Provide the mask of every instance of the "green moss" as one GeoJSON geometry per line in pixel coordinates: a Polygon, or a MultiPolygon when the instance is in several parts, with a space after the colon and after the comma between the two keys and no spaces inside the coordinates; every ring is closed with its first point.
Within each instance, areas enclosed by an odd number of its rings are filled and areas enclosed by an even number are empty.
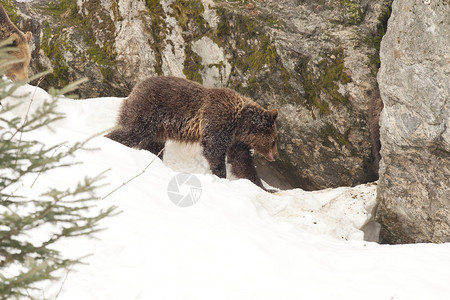
{"type": "Polygon", "coordinates": [[[44,10],[48,13],[54,16],[55,16],[67,19],[77,18],[77,6],[76,1],[68,0],[60,0],[58,1],[53,1],[49,2],[47,6],[43,7],[45,6],[39,7],[44,10]]]}
{"type": "MultiPolygon", "coordinates": [[[[267,28],[275,26],[282,26],[277,20],[262,11],[258,10],[259,14],[252,14],[252,11],[243,8],[242,2],[232,2],[228,1],[224,4],[218,0],[215,8],[218,19],[217,29],[207,34],[211,39],[225,50],[228,57],[230,57],[228,61],[231,66],[231,73],[227,83],[227,86],[255,99],[261,99],[261,95],[264,90],[273,88],[275,86],[281,94],[286,95],[285,97],[281,97],[280,102],[287,103],[295,102],[292,92],[292,88],[289,83],[291,79],[298,80],[298,74],[292,74],[284,68],[273,39],[269,34],[267,28]],[[242,78],[248,78],[246,83],[241,82],[242,78]],[[239,78],[240,80],[233,80],[239,78]]],[[[254,10],[257,10],[258,2],[252,1],[250,2],[256,6],[254,10]]]]}
{"type": "Polygon", "coordinates": [[[239,55],[235,55],[231,61],[232,67],[237,67],[240,71],[248,73],[252,76],[254,76],[262,71],[273,71],[275,66],[279,65],[279,59],[276,48],[270,36],[263,34],[263,24],[260,24],[256,19],[246,15],[234,14],[232,20],[224,8],[219,7],[217,10],[220,20],[218,27],[213,38],[218,44],[226,45],[231,38],[236,43],[236,47],[242,53],[239,55]]]}
{"type": "Polygon", "coordinates": [[[183,73],[184,73],[187,79],[195,81],[201,83],[203,83],[202,77],[200,73],[200,71],[204,69],[204,67],[202,64],[202,60],[200,56],[194,52],[192,50],[188,45],[185,49],[185,53],[186,55],[184,63],[183,73]]]}
{"type": "Polygon", "coordinates": [[[360,3],[360,0],[333,0],[328,2],[328,4],[323,4],[328,6],[329,9],[337,10],[340,14],[336,14],[334,19],[328,20],[332,23],[341,24],[346,26],[357,25],[361,24],[364,20],[365,14],[364,10],[360,3]]]}
{"type": "Polygon", "coordinates": [[[259,84],[257,78],[255,77],[251,77],[248,81],[248,88],[251,89],[256,89],[259,84]]]}
{"type": "MultiPolygon", "coordinates": [[[[93,17],[94,12],[99,4],[92,2],[86,8],[90,15],[83,17],[77,14],[73,20],[81,26],[80,32],[85,33],[84,37],[83,37],[88,46],[87,53],[92,61],[98,65],[103,76],[103,82],[108,82],[113,76],[114,63],[116,54],[114,53],[115,27],[109,15],[101,16],[102,21],[100,21],[96,18],[93,17]],[[96,37],[93,35],[87,33],[92,32],[92,28],[95,28],[104,34],[110,36],[110,38],[106,38],[101,46],[97,44],[96,37]]],[[[116,17],[120,18],[120,14],[116,17]]]]}
{"type": "Polygon", "coordinates": [[[387,30],[387,24],[391,14],[392,0],[388,0],[384,5],[384,8],[378,19],[378,23],[376,32],[373,35],[366,38],[365,41],[368,47],[376,50],[373,55],[370,56],[370,63],[374,66],[373,73],[376,74],[379,68],[381,63],[380,58],[380,49],[381,41],[387,30]]]}
{"type": "Polygon", "coordinates": [[[185,58],[183,71],[187,78],[197,81],[202,83],[202,70],[206,67],[217,67],[222,76],[225,63],[231,64],[231,75],[229,79],[221,78],[224,84],[248,96],[253,96],[257,90],[261,90],[266,78],[276,73],[280,75],[285,89],[290,89],[289,82],[290,77],[289,72],[284,69],[273,41],[264,27],[278,23],[275,19],[267,17],[250,15],[247,9],[242,9],[243,1],[215,1],[218,5],[214,7],[219,18],[216,30],[212,29],[203,17],[204,7],[200,0],[187,1],[183,0],[176,0],[171,5],[173,16],[183,30],[183,38],[185,42],[185,58]],[[205,36],[209,38],[222,48],[229,60],[206,66],[198,55],[192,51],[191,45],[196,41],[205,36]],[[248,82],[244,83],[232,79],[244,77],[249,78],[248,82]]]}
{"type": "Polygon", "coordinates": [[[236,27],[239,33],[249,33],[254,32],[259,29],[257,25],[258,25],[256,19],[250,16],[246,15],[239,15],[237,19],[236,20],[236,27]]]}
{"type": "Polygon", "coordinates": [[[258,48],[252,50],[256,50],[250,54],[248,58],[248,66],[251,73],[255,73],[262,69],[265,66],[271,67],[276,64],[277,54],[275,47],[271,41],[269,36],[266,35],[262,37],[260,44],[256,47],[258,48]]]}
{"type": "Polygon", "coordinates": [[[220,81],[223,83],[225,80],[225,78],[223,78],[224,71],[225,65],[224,61],[220,61],[219,63],[215,64],[210,64],[209,63],[208,68],[216,67],[218,69],[220,76],[220,81]]]}
{"type": "Polygon", "coordinates": [[[86,51],[92,61],[96,63],[100,68],[100,71],[103,77],[103,82],[110,80],[113,76],[112,64],[113,58],[113,53],[112,55],[111,50],[108,46],[104,47],[100,47],[97,45],[96,45],[89,47],[86,51]]]}
{"type": "Polygon", "coordinates": [[[332,124],[328,123],[327,122],[323,128],[322,128],[321,132],[322,144],[327,147],[333,147],[332,142],[331,144],[330,138],[331,138],[336,141],[339,145],[348,147],[351,146],[350,142],[349,142],[347,137],[339,132],[332,124]]]}
{"type": "Polygon", "coordinates": [[[69,69],[62,54],[61,49],[63,49],[66,39],[65,34],[59,30],[53,32],[48,23],[46,23],[42,31],[42,37],[41,48],[46,56],[52,59],[53,65],[53,73],[47,75],[45,80],[52,85],[59,88],[65,86],[69,83],[69,69]]]}
{"type": "Polygon", "coordinates": [[[298,69],[302,78],[304,90],[305,90],[305,96],[307,103],[310,107],[313,106],[319,109],[320,114],[327,114],[331,112],[328,103],[321,101],[319,96],[320,86],[318,87],[317,79],[314,78],[313,73],[309,70],[308,66],[309,62],[309,58],[304,58],[300,60],[298,69]]]}
{"type": "MultiPolygon", "coordinates": [[[[207,36],[211,29],[203,17],[204,9],[202,2],[199,0],[176,0],[171,5],[172,11],[172,15],[177,21],[183,31],[183,38],[185,42],[185,60],[183,66],[183,72],[188,79],[202,83],[202,77],[200,73],[204,68],[201,57],[192,50],[191,46],[193,42],[204,36],[207,36]]],[[[165,13],[158,1],[152,0],[147,0],[147,5],[152,13],[153,28],[157,28],[158,32],[151,33],[155,42],[151,46],[155,52],[157,63],[155,69],[158,74],[162,74],[162,63],[161,52],[166,45],[165,36],[166,28],[162,17],[165,13]]]]}
{"type": "Polygon", "coordinates": [[[345,104],[349,102],[348,98],[339,93],[337,82],[344,84],[346,84],[352,81],[350,76],[347,74],[347,70],[344,65],[344,58],[343,49],[338,49],[332,53],[333,59],[325,59],[319,62],[320,69],[324,70],[324,74],[320,76],[319,80],[320,90],[330,97],[332,100],[336,100],[340,102],[345,104]]]}
{"type": "Polygon", "coordinates": [[[160,0],[146,0],[146,5],[148,9],[151,20],[150,33],[152,37],[153,41],[149,41],[149,44],[155,54],[155,72],[160,75],[164,74],[163,73],[162,68],[162,55],[161,53],[164,47],[164,41],[166,37],[166,33],[167,29],[163,16],[164,16],[164,11],[159,1],[160,0]]]}
{"type": "Polygon", "coordinates": [[[184,31],[188,31],[190,29],[189,26],[193,21],[197,24],[199,28],[206,28],[206,22],[203,17],[204,10],[204,6],[200,0],[177,0],[172,3],[171,8],[172,6],[174,16],[184,31]]]}
{"type": "Polygon", "coordinates": [[[119,8],[119,0],[112,0],[111,7],[112,12],[113,10],[114,20],[117,21],[122,21],[123,19],[123,18],[120,13],[119,8]]]}
{"type": "Polygon", "coordinates": [[[362,8],[358,2],[357,4],[355,0],[341,0],[341,5],[345,8],[346,12],[350,15],[350,18],[345,22],[349,25],[357,25],[361,23],[364,19],[364,13],[362,8]]]}
{"type": "Polygon", "coordinates": [[[217,26],[216,33],[215,31],[215,36],[216,36],[223,39],[222,40],[221,43],[225,43],[225,39],[232,33],[230,24],[228,22],[228,18],[226,17],[224,9],[218,6],[217,11],[221,17],[221,19],[217,26]]]}
{"type": "Polygon", "coordinates": [[[18,23],[18,11],[14,1],[10,0],[0,0],[0,4],[2,4],[8,16],[14,25],[18,23]]]}
{"type": "MultiPolygon", "coordinates": [[[[107,82],[114,76],[113,72],[115,55],[113,48],[115,29],[112,21],[108,22],[109,15],[104,17],[101,23],[93,16],[98,10],[95,3],[88,2],[84,4],[89,12],[88,16],[84,17],[78,14],[78,9],[76,1],[69,0],[51,1],[46,7],[38,7],[43,10],[49,15],[53,16],[58,21],[57,26],[46,26],[41,47],[46,55],[52,62],[54,73],[46,78],[50,85],[60,89],[63,86],[69,81],[70,69],[67,65],[61,51],[76,52],[76,47],[69,42],[70,40],[67,36],[68,32],[67,28],[76,27],[78,32],[82,34],[82,38],[87,46],[86,55],[88,56],[80,58],[85,61],[88,60],[93,62],[98,66],[103,77],[103,82],[107,82]],[[92,28],[96,28],[101,32],[105,34],[110,34],[112,38],[106,39],[102,46],[98,46],[95,36],[92,35],[92,28]]],[[[116,0],[113,0],[113,11],[116,3],[116,10],[115,17],[120,18],[118,13],[116,0]]]]}
{"type": "Polygon", "coordinates": [[[297,69],[301,76],[307,102],[308,105],[313,106],[319,109],[320,114],[328,114],[332,112],[326,100],[334,102],[338,104],[349,104],[349,99],[338,91],[339,89],[338,83],[347,84],[352,81],[351,77],[347,74],[347,70],[344,65],[344,58],[343,49],[338,49],[329,54],[330,58],[324,58],[317,64],[320,70],[318,76],[314,75],[310,65],[310,60],[308,56],[300,59],[297,69]],[[327,96],[324,100],[320,98],[321,93],[327,96]]]}
{"type": "Polygon", "coordinates": [[[229,44],[235,44],[237,49],[232,55],[230,62],[233,72],[246,73],[250,81],[246,84],[235,83],[234,88],[239,91],[250,95],[261,86],[266,78],[270,78],[276,74],[280,78],[286,93],[289,97],[289,101],[293,101],[301,105],[318,108],[320,114],[325,115],[331,113],[330,103],[343,104],[348,104],[350,100],[339,92],[339,83],[348,84],[352,80],[344,64],[344,56],[343,49],[338,49],[329,54],[315,66],[319,69],[319,73],[314,73],[308,56],[301,59],[297,69],[297,74],[292,74],[285,69],[282,64],[273,41],[270,36],[263,32],[267,31],[264,27],[269,26],[265,19],[233,11],[230,15],[230,8],[218,6],[216,10],[220,20],[215,35],[212,39],[217,43],[225,48],[229,44]],[[292,88],[289,82],[293,79],[302,81],[305,92],[305,98],[298,96],[292,96],[292,88]]]}

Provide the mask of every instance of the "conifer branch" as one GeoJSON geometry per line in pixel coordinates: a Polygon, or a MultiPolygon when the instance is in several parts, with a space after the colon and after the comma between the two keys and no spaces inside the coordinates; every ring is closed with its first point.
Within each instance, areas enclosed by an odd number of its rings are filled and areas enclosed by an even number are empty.
{"type": "MultiPolygon", "coordinates": [[[[30,292],[37,289],[35,283],[44,280],[54,280],[58,270],[68,269],[75,264],[81,263],[81,259],[66,258],[59,250],[55,250],[52,246],[62,239],[90,235],[100,231],[99,223],[103,218],[116,214],[115,207],[100,209],[96,205],[99,199],[96,195],[96,190],[103,185],[98,182],[104,179],[103,173],[93,178],[87,177],[73,188],[63,189],[57,186],[50,187],[44,195],[21,194],[24,183],[31,175],[35,175],[32,188],[41,175],[53,169],[73,165],[73,162],[62,162],[63,159],[74,155],[76,151],[82,149],[86,142],[78,142],[69,147],[64,143],[51,146],[36,140],[27,140],[25,133],[44,127],[64,117],[56,109],[56,100],[46,102],[32,110],[37,91],[37,86],[28,105],[26,116],[9,117],[16,106],[3,102],[0,112],[0,181],[0,299],[7,299],[25,297],[31,298],[30,292]],[[45,225],[46,231],[40,230],[45,225]]],[[[0,77],[0,101],[14,92],[22,83],[8,83],[0,77]]],[[[0,75],[2,74],[1,66],[4,65],[3,48],[0,47],[0,75]]],[[[59,91],[54,90],[54,97],[59,92],[67,92],[74,89],[76,85],[72,85],[67,88],[59,91]]],[[[37,85],[44,79],[42,75],[37,85]]]]}

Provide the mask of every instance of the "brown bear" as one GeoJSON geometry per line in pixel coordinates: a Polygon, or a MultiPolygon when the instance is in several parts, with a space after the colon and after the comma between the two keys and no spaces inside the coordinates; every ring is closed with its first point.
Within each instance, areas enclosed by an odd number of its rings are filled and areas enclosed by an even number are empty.
{"type": "Polygon", "coordinates": [[[5,11],[4,7],[0,3],[0,41],[9,40],[10,42],[7,46],[15,47],[17,49],[7,52],[11,55],[22,61],[11,64],[6,71],[7,76],[14,81],[17,80],[23,80],[28,78],[28,66],[30,62],[31,56],[29,45],[29,43],[32,37],[32,33],[28,31],[25,34],[16,27],[10,20],[8,16],[5,11]]]}
{"type": "Polygon", "coordinates": [[[120,111],[118,123],[119,128],[106,135],[108,137],[127,146],[148,150],[156,154],[164,148],[166,140],[170,139],[183,142],[199,142],[203,147],[203,154],[209,163],[212,173],[222,178],[226,178],[226,168],[225,157],[230,164],[233,174],[240,178],[246,178],[262,188],[264,188],[254,166],[251,149],[262,155],[269,161],[275,161],[278,157],[277,142],[276,109],[266,110],[249,98],[243,96],[232,90],[225,88],[206,88],[199,84],[182,78],[161,76],[148,78],[137,84],[123,104],[120,111]]]}

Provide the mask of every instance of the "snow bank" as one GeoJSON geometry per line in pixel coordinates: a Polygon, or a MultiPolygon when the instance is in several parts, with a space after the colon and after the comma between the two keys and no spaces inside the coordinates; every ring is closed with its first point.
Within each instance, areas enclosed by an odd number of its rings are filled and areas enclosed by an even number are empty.
{"type": "MultiPolygon", "coordinates": [[[[375,184],[310,192],[299,190],[282,191],[275,194],[266,193],[246,180],[222,180],[210,174],[206,162],[199,154],[199,146],[170,143],[163,162],[151,153],[128,148],[99,135],[87,144],[97,151],[80,151],[74,159],[84,164],[57,170],[41,175],[33,189],[26,188],[27,193],[40,193],[52,184],[72,186],[86,175],[94,176],[108,169],[106,182],[110,184],[99,189],[99,195],[104,196],[140,172],[153,160],[146,172],[101,201],[100,206],[117,205],[122,213],[101,223],[107,229],[96,235],[97,239],[81,238],[65,240],[58,245],[67,256],[76,257],[93,254],[83,260],[88,264],[78,266],[62,275],[65,282],[40,284],[36,297],[53,298],[61,288],[59,299],[322,299],[447,299],[450,294],[448,283],[450,268],[449,244],[437,245],[426,244],[394,246],[380,245],[362,240],[366,230],[366,239],[375,239],[378,227],[371,221],[375,203],[375,184]],[[201,193],[198,203],[189,207],[178,207],[171,202],[167,193],[168,183],[178,172],[194,172],[201,184],[201,193]]],[[[109,129],[114,125],[121,98],[99,98],[80,101],[60,99],[59,110],[68,116],[52,127],[33,133],[33,137],[52,145],[65,140],[70,144],[109,129]]],[[[27,85],[16,93],[36,92],[33,107],[48,97],[45,91],[27,85]]],[[[12,114],[23,116],[29,101],[11,98],[4,101],[24,101],[12,114]]]]}

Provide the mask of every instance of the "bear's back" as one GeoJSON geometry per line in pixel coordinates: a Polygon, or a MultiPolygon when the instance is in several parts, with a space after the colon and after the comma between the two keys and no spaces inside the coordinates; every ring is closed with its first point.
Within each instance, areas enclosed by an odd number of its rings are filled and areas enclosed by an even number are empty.
{"type": "Polygon", "coordinates": [[[260,106],[250,98],[241,95],[235,91],[227,88],[212,88],[208,89],[206,98],[209,103],[213,108],[213,109],[221,111],[224,115],[227,114],[237,117],[239,115],[243,108],[249,105],[256,106],[260,106]]]}
{"type": "Polygon", "coordinates": [[[129,98],[143,99],[147,102],[150,102],[161,107],[173,107],[186,110],[186,105],[191,106],[191,105],[196,107],[201,106],[207,89],[201,85],[197,83],[181,78],[167,76],[159,76],[157,77],[149,77],[138,84],[133,90],[129,98]]]}
{"type": "Polygon", "coordinates": [[[137,84],[129,96],[124,102],[121,110],[120,123],[128,127],[136,126],[139,124],[153,123],[155,122],[164,124],[167,129],[174,130],[198,115],[204,106],[204,101],[207,90],[201,85],[191,81],[181,78],[165,76],[159,76],[157,77],[149,77],[137,84]]]}
{"type": "Polygon", "coordinates": [[[224,121],[236,118],[245,107],[250,106],[255,106],[262,109],[258,104],[249,98],[241,95],[233,90],[226,88],[207,88],[198,83],[182,78],[167,76],[147,77],[135,87],[122,107],[122,111],[125,123],[132,120],[132,124],[138,120],[145,120],[156,115],[165,120],[171,119],[182,120],[188,120],[192,118],[204,118],[206,112],[210,120],[219,121],[224,121]]]}

